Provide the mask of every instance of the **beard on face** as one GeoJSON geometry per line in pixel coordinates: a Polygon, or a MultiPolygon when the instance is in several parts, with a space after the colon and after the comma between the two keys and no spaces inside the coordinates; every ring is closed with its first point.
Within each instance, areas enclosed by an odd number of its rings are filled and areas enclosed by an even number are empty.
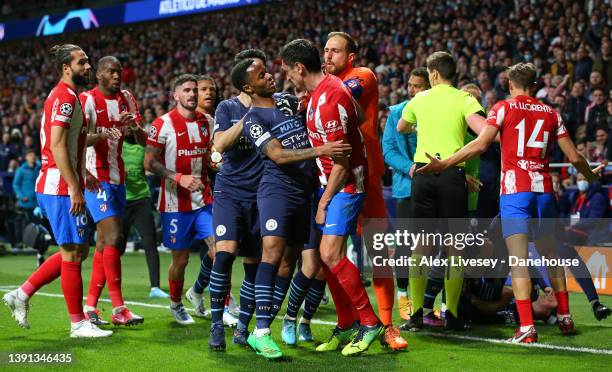
{"type": "Polygon", "coordinates": [[[197,100],[190,101],[187,99],[183,100],[180,100],[180,105],[189,110],[195,110],[197,106],[197,100]]]}
{"type": "Polygon", "coordinates": [[[77,86],[83,86],[87,85],[90,81],[89,74],[84,76],[82,75],[76,74],[73,70],[72,79],[73,83],[77,86]]]}

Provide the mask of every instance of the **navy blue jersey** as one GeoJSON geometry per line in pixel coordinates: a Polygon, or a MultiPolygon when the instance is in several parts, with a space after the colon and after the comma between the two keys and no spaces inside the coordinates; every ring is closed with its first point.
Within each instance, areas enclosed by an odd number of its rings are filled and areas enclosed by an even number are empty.
{"type": "Polygon", "coordinates": [[[266,108],[252,107],[245,118],[243,132],[258,149],[264,164],[264,169],[261,184],[278,185],[285,189],[289,188],[298,191],[310,190],[312,186],[312,160],[282,165],[279,165],[265,155],[263,149],[272,139],[277,139],[284,149],[302,149],[310,147],[306,126],[300,116],[286,114],[284,110],[277,108],[266,108]]]}
{"type": "MultiPolygon", "coordinates": [[[[242,135],[234,147],[225,151],[223,155],[223,163],[220,172],[216,175],[214,193],[222,192],[231,194],[233,198],[245,201],[255,201],[259,184],[263,173],[263,165],[261,158],[248,138],[242,135]]],[[[245,116],[249,109],[243,105],[237,97],[221,101],[216,110],[214,132],[228,130],[245,116]]],[[[296,114],[298,103],[297,98],[286,93],[278,93],[274,95],[277,107],[288,115],[296,114]]]]}

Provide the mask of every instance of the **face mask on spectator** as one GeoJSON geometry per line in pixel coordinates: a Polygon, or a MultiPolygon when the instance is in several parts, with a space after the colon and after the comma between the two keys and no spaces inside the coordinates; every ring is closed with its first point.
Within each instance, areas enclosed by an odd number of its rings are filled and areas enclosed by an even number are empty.
{"type": "Polygon", "coordinates": [[[581,180],[577,181],[577,187],[580,192],[585,192],[588,190],[589,186],[589,185],[588,181],[584,180],[581,180]]]}

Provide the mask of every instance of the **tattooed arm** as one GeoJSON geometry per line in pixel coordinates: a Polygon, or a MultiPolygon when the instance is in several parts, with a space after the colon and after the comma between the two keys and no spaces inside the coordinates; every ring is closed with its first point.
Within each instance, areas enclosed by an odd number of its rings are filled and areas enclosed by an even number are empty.
{"type": "Polygon", "coordinates": [[[284,149],[277,139],[272,139],[265,144],[262,150],[266,156],[278,164],[281,165],[298,162],[315,158],[321,156],[345,156],[349,154],[351,149],[350,145],[346,144],[341,141],[328,143],[322,146],[312,148],[300,149],[284,149]]]}

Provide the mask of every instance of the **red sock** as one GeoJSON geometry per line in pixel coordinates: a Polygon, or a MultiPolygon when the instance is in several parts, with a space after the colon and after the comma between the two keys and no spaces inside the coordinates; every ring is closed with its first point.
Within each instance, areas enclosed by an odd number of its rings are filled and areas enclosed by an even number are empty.
{"type": "Polygon", "coordinates": [[[359,314],[360,320],[360,324],[366,326],[373,326],[379,323],[379,320],[374,311],[369,301],[369,299],[361,280],[360,274],[356,266],[345,257],[335,267],[330,269],[330,270],[336,277],[339,283],[346,293],[351,302],[352,306],[356,309],[359,314]]]}
{"type": "Polygon", "coordinates": [[[103,258],[103,252],[96,249],[93,258],[91,278],[86,303],[87,306],[96,307],[100,297],[106,281],[103,258]]]}
{"type": "Polygon", "coordinates": [[[181,302],[184,283],[184,280],[177,281],[171,280],[169,278],[169,284],[170,298],[172,302],[179,303],[181,302]]]}
{"type": "Polygon", "coordinates": [[[373,282],[374,292],[377,299],[378,311],[381,321],[385,326],[391,324],[392,324],[392,318],[394,299],[395,295],[394,280],[392,277],[374,277],[373,282]]]}
{"type": "Polygon", "coordinates": [[[531,326],[534,324],[533,320],[533,316],[531,303],[531,299],[521,300],[516,299],[516,304],[519,315],[520,321],[520,326],[531,326]]]}
{"type": "Polygon", "coordinates": [[[67,306],[69,315],[71,322],[75,323],[84,319],[83,308],[82,310],[83,287],[81,272],[81,262],[76,262],[62,261],[61,268],[61,286],[67,306]]]}
{"type": "Polygon", "coordinates": [[[228,288],[228,293],[226,297],[225,305],[226,307],[230,305],[229,304],[231,296],[231,281],[228,288]]]}
{"type": "Polygon", "coordinates": [[[336,277],[324,263],[322,267],[325,274],[325,278],[330,290],[336,309],[338,321],[338,327],[342,329],[346,329],[352,326],[353,322],[359,318],[353,318],[351,302],[343,288],[340,285],[336,277]]]}
{"type": "Polygon", "coordinates": [[[570,314],[569,305],[569,301],[568,292],[566,291],[558,291],[560,292],[555,292],[555,296],[557,300],[558,305],[557,310],[557,314],[562,315],[568,315],[570,314]]]}
{"type": "Polygon", "coordinates": [[[45,285],[60,277],[62,260],[60,252],[58,252],[49,257],[27,280],[21,287],[21,289],[29,298],[38,290],[45,285]]]}
{"type": "Polygon", "coordinates": [[[108,285],[108,291],[113,307],[116,308],[124,305],[124,301],[122,296],[121,283],[121,255],[119,250],[113,246],[106,245],[104,249],[103,259],[104,263],[104,270],[108,285]]]}

